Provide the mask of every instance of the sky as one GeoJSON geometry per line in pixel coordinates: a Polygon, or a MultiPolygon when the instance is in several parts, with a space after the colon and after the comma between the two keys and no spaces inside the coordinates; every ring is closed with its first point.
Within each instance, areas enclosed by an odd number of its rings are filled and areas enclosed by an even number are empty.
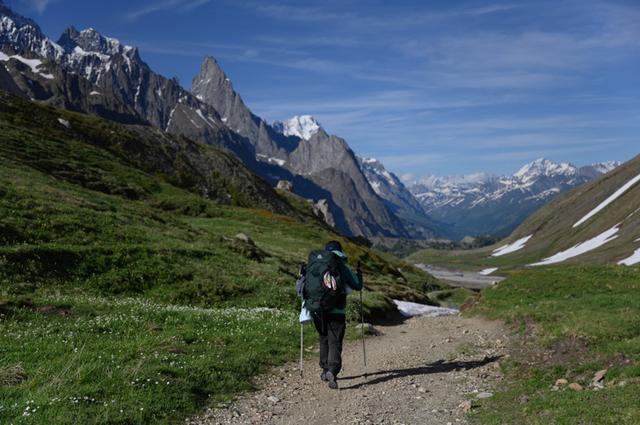
{"type": "Polygon", "coordinates": [[[176,76],[187,89],[205,54],[215,56],[250,109],[269,122],[304,114],[314,115],[328,132],[345,138],[357,154],[380,159],[387,168],[408,180],[427,175],[457,175],[483,171],[498,174],[512,174],[523,164],[540,157],[582,165],[605,160],[628,160],[640,152],[640,0],[424,1],[329,0],[319,1],[223,0],[91,0],[4,0],[17,11],[34,19],[54,41],[67,26],[89,27],[139,47],[142,58],[156,71],[168,77],[176,76]]]}

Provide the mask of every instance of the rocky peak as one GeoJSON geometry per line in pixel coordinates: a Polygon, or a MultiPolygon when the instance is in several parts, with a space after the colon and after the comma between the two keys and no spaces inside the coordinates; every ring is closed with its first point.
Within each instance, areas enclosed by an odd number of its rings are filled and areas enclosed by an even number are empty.
{"type": "Polygon", "coordinates": [[[291,143],[281,145],[277,139],[279,135],[263,120],[254,114],[244,103],[241,97],[234,89],[230,80],[222,70],[217,61],[212,56],[204,57],[199,74],[193,79],[191,92],[200,101],[212,106],[220,115],[226,126],[242,136],[251,144],[257,154],[277,159],[286,157],[287,151],[292,149],[291,143]]]}
{"type": "Polygon", "coordinates": [[[39,31],[40,31],[40,27],[32,20],[17,14],[12,10],[8,7],[0,0],[0,18],[4,22],[12,21],[15,25],[19,28],[26,26],[30,26],[39,31]]]}
{"type": "Polygon", "coordinates": [[[125,55],[131,58],[138,55],[137,49],[131,46],[125,45],[115,38],[105,37],[93,28],[90,28],[80,31],[73,26],[66,29],[61,36],[58,42],[68,53],[74,52],[77,47],[86,52],[96,53],[111,56],[115,54],[120,54],[125,55]]]}
{"type": "Polygon", "coordinates": [[[206,56],[202,62],[200,72],[194,79],[192,83],[192,92],[197,95],[204,96],[204,92],[212,91],[215,93],[225,92],[229,94],[233,93],[233,87],[230,79],[226,75],[216,60],[210,56],[206,56]]]}
{"type": "Polygon", "coordinates": [[[375,191],[380,195],[380,185],[382,181],[387,185],[392,187],[402,185],[398,177],[388,171],[380,161],[374,158],[367,158],[357,157],[361,167],[375,191]]]}
{"type": "Polygon", "coordinates": [[[308,140],[322,128],[320,124],[312,115],[302,115],[300,116],[295,116],[288,120],[283,122],[279,121],[274,122],[272,126],[276,131],[287,136],[294,136],[306,140],[308,140]]]}
{"type": "Polygon", "coordinates": [[[32,20],[15,13],[0,1],[0,50],[10,50],[16,53],[30,53],[44,58],[57,59],[63,54],[63,50],[56,44],[51,42],[42,32],[39,26],[32,20]]]}

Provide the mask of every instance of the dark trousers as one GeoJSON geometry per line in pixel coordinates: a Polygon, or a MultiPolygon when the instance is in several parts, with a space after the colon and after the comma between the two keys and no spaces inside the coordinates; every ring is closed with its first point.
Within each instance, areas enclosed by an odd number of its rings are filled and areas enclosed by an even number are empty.
{"type": "Polygon", "coordinates": [[[313,315],[314,323],[315,327],[319,334],[320,338],[320,359],[319,364],[322,369],[326,371],[331,371],[336,377],[342,368],[342,348],[345,331],[345,315],[337,314],[320,313],[313,315]]]}

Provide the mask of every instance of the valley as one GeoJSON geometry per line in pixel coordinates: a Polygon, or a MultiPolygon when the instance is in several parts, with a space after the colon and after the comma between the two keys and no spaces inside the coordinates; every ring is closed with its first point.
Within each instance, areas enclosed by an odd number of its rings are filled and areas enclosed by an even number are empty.
{"type": "MultiPolygon", "coordinates": [[[[321,3],[311,8],[280,2],[251,5],[199,1],[122,4],[105,13],[103,4],[84,2],[70,13],[72,0],[25,2],[0,0],[0,424],[343,424],[640,424],[637,396],[640,385],[640,169],[628,83],[619,95],[591,92],[592,79],[629,78],[616,61],[638,56],[617,51],[627,37],[638,40],[624,19],[640,15],[598,4],[616,24],[598,29],[600,35],[627,28],[622,37],[589,37],[519,25],[538,15],[523,12],[536,5],[412,5],[427,12],[388,18],[403,7],[334,3],[333,9],[357,7],[342,16],[321,3]],[[332,386],[319,380],[319,336],[312,325],[302,325],[296,280],[329,241],[339,242],[348,266],[364,276],[363,292],[339,293],[346,305],[320,314],[345,314],[344,369],[332,386]],[[456,33],[434,45],[402,31],[438,28],[441,21],[474,39],[461,42],[456,33]],[[589,62],[581,57],[606,38],[607,68],[576,72],[589,62]],[[307,37],[307,30],[320,26],[320,37],[307,37]],[[15,11],[32,11],[38,22],[15,11]],[[483,68],[495,60],[498,72],[483,68]],[[62,34],[53,41],[44,30],[62,34]],[[485,37],[494,26],[504,30],[485,37]]],[[[341,290],[347,270],[330,262],[316,280],[323,291],[341,290]]],[[[588,28],[578,15],[560,26],[588,28]]]]}

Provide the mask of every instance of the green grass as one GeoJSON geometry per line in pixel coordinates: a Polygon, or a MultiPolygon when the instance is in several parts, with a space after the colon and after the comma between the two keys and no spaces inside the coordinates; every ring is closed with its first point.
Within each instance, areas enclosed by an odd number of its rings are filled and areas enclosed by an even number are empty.
{"type": "Polygon", "coordinates": [[[165,423],[182,420],[184,414],[204,405],[227,400],[233,393],[250,389],[250,378],[270,365],[281,363],[296,353],[297,329],[294,312],[284,310],[224,308],[209,309],[161,304],[135,298],[109,298],[65,295],[61,296],[40,297],[27,304],[4,305],[0,337],[0,355],[3,365],[21,367],[26,373],[26,379],[21,385],[1,387],[0,416],[2,423],[105,423],[114,424],[137,423],[165,423]]]}
{"type": "Polygon", "coordinates": [[[477,292],[466,288],[453,288],[451,289],[439,290],[428,293],[429,298],[433,301],[444,307],[454,308],[458,308],[477,292]]]}
{"type": "Polygon", "coordinates": [[[471,312],[492,318],[503,320],[521,333],[528,343],[523,352],[516,352],[512,358],[502,362],[507,381],[506,387],[492,398],[483,402],[475,415],[477,422],[485,424],[597,424],[640,424],[640,407],[637,397],[640,387],[640,268],[594,266],[571,266],[545,268],[518,272],[497,286],[483,290],[478,304],[471,312]],[[570,382],[581,383],[587,390],[580,392],[564,389],[555,392],[552,388],[557,378],[565,378],[570,382]],[[609,367],[603,390],[594,390],[588,386],[595,372],[609,367]],[[535,355],[545,352],[550,353],[544,358],[535,355]]]}
{"type": "MultiPolygon", "coordinates": [[[[426,292],[441,288],[434,278],[394,257],[355,244],[334,233],[312,216],[306,203],[268,192],[257,182],[228,206],[219,203],[225,192],[238,193],[243,177],[216,180],[222,185],[211,200],[191,191],[190,177],[140,168],[121,151],[138,141],[125,127],[67,112],[19,102],[8,106],[0,95],[0,340],[0,423],[46,424],[51,423],[113,424],[176,423],[208,406],[252,388],[252,377],[273,365],[294,359],[299,347],[297,315],[300,304],[293,289],[298,268],[311,249],[321,248],[329,239],[341,240],[353,266],[362,261],[368,291],[364,295],[366,320],[387,316],[392,309],[391,297],[429,302],[426,292]],[[263,197],[259,204],[273,209],[238,208],[260,189],[263,197]],[[71,122],[72,131],[56,129],[58,115],[71,122]],[[248,235],[255,245],[234,238],[239,231],[248,235]],[[294,211],[288,216],[271,211],[294,211]]],[[[347,316],[352,320],[359,318],[355,302],[350,303],[347,316]]],[[[147,148],[153,147],[152,132],[144,135],[147,148]]]]}

